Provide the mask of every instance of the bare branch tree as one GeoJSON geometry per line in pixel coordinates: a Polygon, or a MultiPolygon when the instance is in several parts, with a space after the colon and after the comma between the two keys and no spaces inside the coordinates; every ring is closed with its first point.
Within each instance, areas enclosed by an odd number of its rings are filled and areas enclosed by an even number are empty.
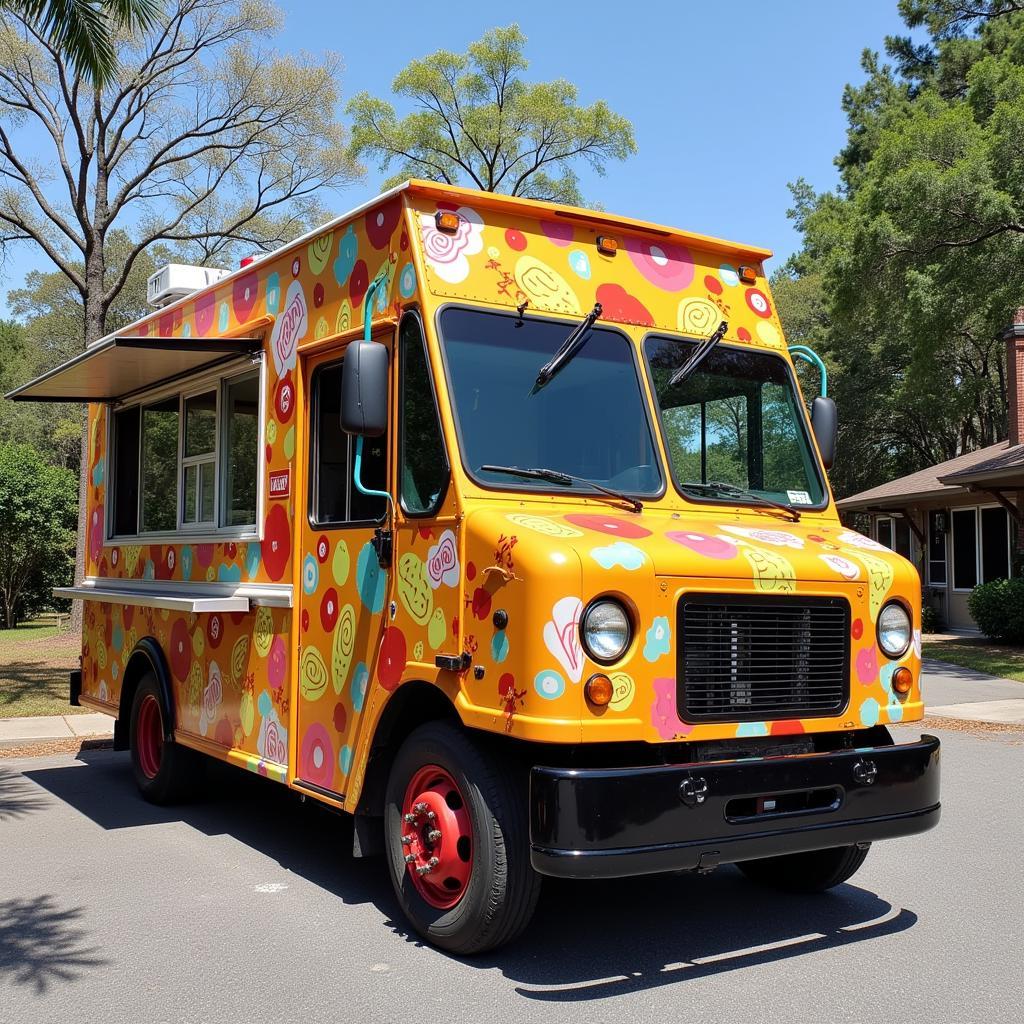
{"type": "Polygon", "coordinates": [[[112,77],[99,89],[68,67],[60,52],[35,22],[12,11],[0,15],[0,249],[28,243],[38,248],[73,285],[82,299],[84,344],[88,345],[108,332],[108,315],[142,253],[159,242],[198,262],[233,260],[240,251],[278,247],[323,213],[322,197],[351,183],[362,171],[347,152],[344,130],[335,117],[341,61],[335,54],[282,56],[269,47],[282,22],[280,12],[267,0],[170,0],[163,15],[149,30],[118,36],[119,63],[112,77]],[[108,262],[108,238],[114,230],[125,230],[133,241],[114,267],[108,262]]]}

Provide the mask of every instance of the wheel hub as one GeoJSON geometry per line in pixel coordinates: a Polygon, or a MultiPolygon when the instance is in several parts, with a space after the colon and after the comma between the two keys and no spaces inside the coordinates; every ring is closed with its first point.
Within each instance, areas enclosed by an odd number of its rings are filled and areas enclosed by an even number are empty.
{"type": "Polygon", "coordinates": [[[147,779],[154,779],[159,772],[162,756],[163,738],[162,717],[159,704],[155,696],[147,694],[140,705],[136,727],[137,754],[139,766],[147,779]]]}
{"type": "Polygon", "coordinates": [[[407,787],[403,803],[400,842],[410,878],[420,895],[431,905],[440,909],[447,909],[457,904],[466,891],[471,874],[473,857],[471,820],[462,793],[449,772],[438,766],[428,765],[416,772],[407,787]]]}

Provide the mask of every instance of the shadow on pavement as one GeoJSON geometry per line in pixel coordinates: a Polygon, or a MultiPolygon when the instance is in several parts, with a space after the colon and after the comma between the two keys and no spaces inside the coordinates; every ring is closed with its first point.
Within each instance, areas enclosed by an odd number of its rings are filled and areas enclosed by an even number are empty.
{"type": "Polygon", "coordinates": [[[48,802],[40,796],[37,789],[25,780],[21,774],[0,767],[0,823],[5,823],[45,808],[48,802]]]}
{"type": "MultiPolygon", "coordinates": [[[[602,882],[546,881],[537,915],[524,937],[512,946],[481,957],[459,959],[468,967],[501,971],[524,997],[548,1001],[588,1000],[654,988],[769,963],[905,931],[918,921],[913,911],[896,908],[872,892],[848,883],[825,895],[807,896],[778,893],[757,887],[728,866],[710,875],[653,876],[602,882]]],[[[314,804],[303,806],[293,791],[239,770],[211,762],[204,798],[193,804],[161,809],[145,803],[136,792],[126,755],[98,751],[79,754],[83,765],[28,770],[24,775],[107,830],[181,821],[207,835],[228,834],[350,904],[373,903],[385,917],[389,926],[411,943],[422,945],[398,911],[383,861],[351,858],[351,820],[314,804]]],[[[445,955],[424,948],[424,955],[445,955]]]]}
{"type": "Polygon", "coordinates": [[[16,984],[33,986],[37,994],[44,994],[51,985],[73,981],[87,970],[105,967],[107,961],[98,956],[96,947],[84,946],[85,932],[77,923],[83,915],[83,908],[61,907],[52,895],[47,894],[34,897],[0,900],[0,982],[9,980],[16,984]]]}

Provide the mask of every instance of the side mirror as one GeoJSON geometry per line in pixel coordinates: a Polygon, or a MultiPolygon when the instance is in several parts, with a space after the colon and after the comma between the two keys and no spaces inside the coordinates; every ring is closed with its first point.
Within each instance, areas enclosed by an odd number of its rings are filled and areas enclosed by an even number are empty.
{"type": "Polygon", "coordinates": [[[388,421],[388,351],[385,345],[371,341],[357,341],[350,344],[344,356],[341,401],[340,424],[343,431],[352,435],[373,437],[382,435],[386,432],[388,421]]]}
{"type": "Polygon", "coordinates": [[[838,421],[836,405],[831,398],[819,396],[813,400],[811,411],[811,419],[812,427],[825,469],[829,469],[834,465],[836,450],[838,421]]]}

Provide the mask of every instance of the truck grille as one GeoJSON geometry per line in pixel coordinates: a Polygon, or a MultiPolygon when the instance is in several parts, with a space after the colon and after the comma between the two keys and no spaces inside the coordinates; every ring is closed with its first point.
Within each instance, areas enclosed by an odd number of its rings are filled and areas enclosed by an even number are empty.
{"type": "Polygon", "coordinates": [[[685,721],[753,721],[783,718],[832,716],[847,706],[849,689],[849,604],[843,598],[691,594],[681,598],[678,608],[678,711],[685,721]]]}

